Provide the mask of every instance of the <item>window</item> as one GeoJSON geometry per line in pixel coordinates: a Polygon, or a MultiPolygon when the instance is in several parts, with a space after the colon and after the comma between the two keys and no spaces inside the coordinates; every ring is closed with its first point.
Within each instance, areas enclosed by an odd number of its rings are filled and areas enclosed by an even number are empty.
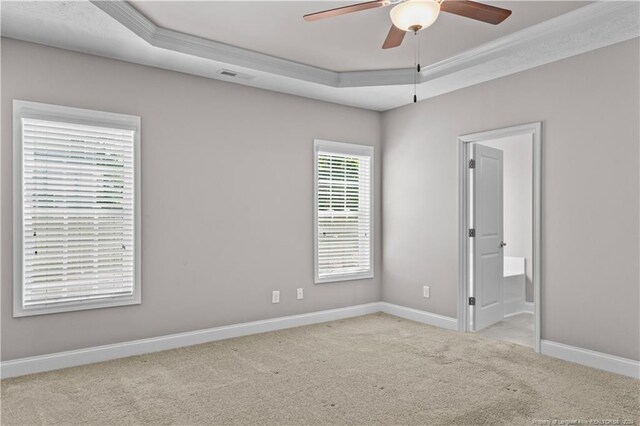
{"type": "Polygon", "coordinates": [[[372,212],[372,177],[373,147],[316,140],[314,144],[315,170],[315,282],[320,283],[373,277],[372,212]]]}
{"type": "Polygon", "coordinates": [[[23,316],[140,303],[140,240],[139,117],[14,100],[14,316],[23,316]]]}

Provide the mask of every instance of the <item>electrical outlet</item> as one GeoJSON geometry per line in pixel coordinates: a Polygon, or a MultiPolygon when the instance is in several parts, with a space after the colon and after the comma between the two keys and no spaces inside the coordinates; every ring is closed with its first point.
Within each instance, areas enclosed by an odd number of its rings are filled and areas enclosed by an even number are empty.
{"type": "Polygon", "coordinates": [[[278,291],[273,291],[272,294],[272,303],[275,304],[279,303],[280,301],[280,292],[278,291]]]}
{"type": "Polygon", "coordinates": [[[430,298],[430,287],[428,286],[424,286],[423,289],[423,297],[426,298],[430,298]]]}
{"type": "Polygon", "coordinates": [[[297,291],[297,299],[299,300],[303,299],[304,295],[303,294],[303,288],[298,288],[297,291]]]}

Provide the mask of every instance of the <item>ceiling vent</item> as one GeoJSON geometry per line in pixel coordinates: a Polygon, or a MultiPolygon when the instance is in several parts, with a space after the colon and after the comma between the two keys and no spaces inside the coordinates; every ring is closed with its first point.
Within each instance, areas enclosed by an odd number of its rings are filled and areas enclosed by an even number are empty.
{"type": "Polygon", "coordinates": [[[222,76],[229,78],[246,80],[250,80],[254,78],[255,76],[226,69],[222,69],[217,72],[217,73],[222,76]]]}

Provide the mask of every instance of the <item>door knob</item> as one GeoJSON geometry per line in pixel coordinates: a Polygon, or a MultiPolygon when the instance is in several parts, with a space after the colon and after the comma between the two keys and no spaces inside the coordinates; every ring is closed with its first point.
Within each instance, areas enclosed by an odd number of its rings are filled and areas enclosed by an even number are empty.
{"type": "Polygon", "coordinates": [[[502,248],[506,246],[507,244],[505,242],[501,241],[500,244],[500,248],[502,248]]]}

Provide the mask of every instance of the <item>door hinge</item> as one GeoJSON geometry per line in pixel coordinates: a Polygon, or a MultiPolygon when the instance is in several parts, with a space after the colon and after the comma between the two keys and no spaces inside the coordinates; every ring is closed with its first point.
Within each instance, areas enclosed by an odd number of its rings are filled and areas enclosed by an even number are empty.
{"type": "Polygon", "coordinates": [[[470,228],[469,231],[469,237],[475,237],[476,233],[474,228],[470,228]]]}
{"type": "Polygon", "coordinates": [[[475,297],[469,297],[469,305],[471,306],[475,306],[475,297]]]}
{"type": "Polygon", "coordinates": [[[475,160],[474,159],[470,159],[469,162],[469,167],[470,169],[474,169],[476,164],[475,160]]]}

